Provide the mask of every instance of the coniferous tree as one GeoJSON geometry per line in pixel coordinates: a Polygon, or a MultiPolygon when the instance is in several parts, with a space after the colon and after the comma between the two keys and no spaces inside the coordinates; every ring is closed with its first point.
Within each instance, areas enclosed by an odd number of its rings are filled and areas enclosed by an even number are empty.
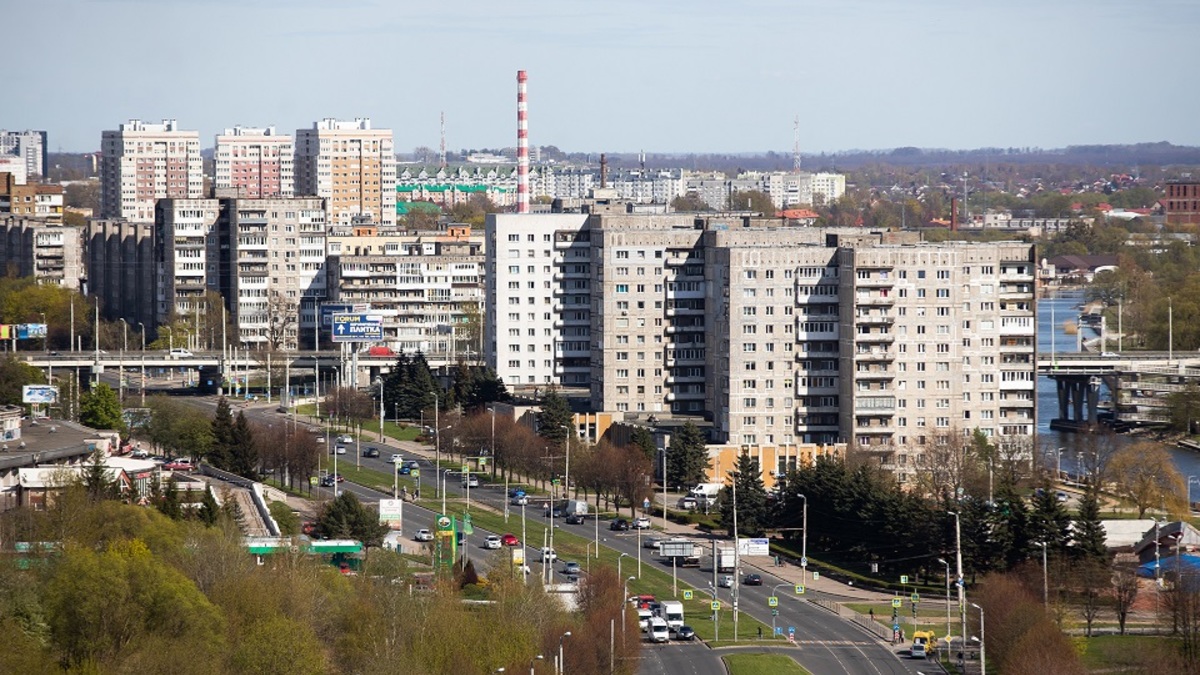
{"type": "Polygon", "coordinates": [[[474,393],[476,397],[475,406],[482,406],[494,402],[509,402],[512,398],[503,381],[492,368],[482,368],[475,371],[475,382],[474,393]]]}
{"type": "Polygon", "coordinates": [[[999,561],[1005,570],[1012,568],[1029,557],[1031,542],[1029,534],[1029,512],[1024,500],[1014,490],[1004,485],[997,494],[991,512],[991,539],[998,549],[999,561]]]}
{"type": "Polygon", "coordinates": [[[405,386],[409,369],[409,357],[401,352],[392,368],[383,381],[383,393],[386,410],[394,417],[400,417],[400,402],[405,386]]]}
{"type": "Polygon", "coordinates": [[[158,510],[165,515],[174,520],[181,520],[184,514],[182,507],[178,483],[173,476],[168,482],[166,486],[160,501],[156,502],[158,510]]]}
{"type": "Polygon", "coordinates": [[[709,464],[704,438],[700,430],[692,422],[688,422],[673,436],[667,455],[667,475],[668,485],[686,487],[694,486],[704,481],[709,464]]]}
{"type": "Polygon", "coordinates": [[[109,475],[109,470],[105,465],[105,456],[102,451],[98,450],[91,455],[90,460],[84,467],[82,482],[89,501],[94,503],[104,500],[115,499],[120,496],[120,487],[118,481],[109,475]]]}
{"type": "Polygon", "coordinates": [[[253,480],[257,480],[259,463],[258,452],[252,429],[243,411],[239,411],[231,432],[231,455],[230,470],[240,476],[253,480]]]}
{"type": "Polygon", "coordinates": [[[1032,542],[1044,542],[1048,547],[1050,553],[1056,555],[1065,553],[1070,539],[1070,517],[1062,503],[1058,499],[1050,481],[1044,480],[1032,501],[1032,510],[1029,515],[1029,535],[1032,542]]]}
{"type": "Polygon", "coordinates": [[[199,520],[209,527],[215,525],[221,512],[221,508],[217,503],[211,487],[205,487],[204,492],[198,514],[199,520]]]}
{"type": "Polygon", "coordinates": [[[647,458],[653,463],[656,458],[657,449],[653,435],[648,428],[637,425],[631,435],[631,444],[639,448],[647,458]]]}
{"type": "Polygon", "coordinates": [[[233,441],[233,419],[228,401],[225,397],[219,397],[216,410],[212,423],[212,442],[208,453],[205,459],[214,467],[224,470],[229,470],[232,461],[233,441]]]}
{"type": "Polygon", "coordinates": [[[1090,561],[1107,562],[1109,555],[1105,542],[1105,534],[1101,521],[1099,498],[1099,487],[1094,483],[1089,481],[1081,498],[1078,516],[1074,526],[1072,551],[1077,558],[1090,561]]]}
{"type": "MultiPolygon", "coordinates": [[[[769,509],[766,490],[762,480],[761,470],[758,459],[744,453],[739,456],[735,470],[732,474],[733,482],[736,486],[737,532],[741,536],[760,536],[769,525],[769,509]]],[[[722,524],[732,537],[734,533],[734,491],[732,485],[727,485],[719,492],[719,499],[722,524]]]]}
{"type": "Polygon", "coordinates": [[[566,398],[555,389],[551,388],[546,393],[541,402],[541,408],[537,416],[538,430],[538,435],[552,443],[561,444],[567,439],[573,424],[573,416],[566,398]]]}

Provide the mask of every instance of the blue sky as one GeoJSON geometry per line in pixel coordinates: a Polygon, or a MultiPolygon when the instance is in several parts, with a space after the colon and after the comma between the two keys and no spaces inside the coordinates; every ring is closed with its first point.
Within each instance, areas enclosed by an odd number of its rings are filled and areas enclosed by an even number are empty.
{"type": "Polygon", "coordinates": [[[445,111],[448,149],[515,145],[515,71],[529,71],[530,143],[575,151],[741,152],[792,149],[794,118],[799,115],[804,152],[913,146],[935,148],[1013,147],[1158,141],[1200,146],[1200,88],[1194,82],[1200,3],[1195,0],[622,0],[448,0],[0,0],[9,65],[0,102],[0,129],[47,129],[52,150],[97,151],[101,133],[132,117],[153,122],[169,117],[201,134],[202,146],[227,125],[274,126],[290,132],[325,117],[370,117],[377,128],[393,128],[398,151],[439,144],[439,113],[445,111]]]}

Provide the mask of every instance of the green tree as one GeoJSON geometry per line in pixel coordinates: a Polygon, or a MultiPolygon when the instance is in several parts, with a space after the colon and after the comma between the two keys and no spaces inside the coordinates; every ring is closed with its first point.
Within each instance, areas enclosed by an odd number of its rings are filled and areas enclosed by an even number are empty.
{"type": "Polygon", "coordinates": [[[228,400],[223,396],[218,399],[215,413],[211,423],[211,430],[212,444],[205,458],[207,462],[218,469],[231,470],[234,449],[234,441],[233,418],[228,400]]]}
{"type": "Polygon", "coordinates": [[[342,492],[338,497],[324,505],[317,517],[315,526],[317,535],[333,539],[353,539],[361,541],[368,546],[379,546],[387,530],[387,526],[379,522],[378,513],[366,508],[352,492],[342,492]]]}
{"type": "Polygon", "coordinates": [[[727,485],[721,489],[719,499],[722,524],[732,537],[734,533],[734,510],[736,506],[738,535],[760,536],[770,524],[766,490],[763,483],[759,461],[745,452],[738,457],[735,469],[731,474],[733,480],[732,485],[727,485]],[[736,505],[734,502],[734,486],[736,486],[736,505]]]}
{"type": "Polygon", "coordinates": [[[1031,541],[1044,543],[1048,548],[1049,552],[1055,556],[1065,554],[1070,540],[1070,516],[1063,505],[1058,499],[1055,490],[1048,479],[1042,481],[1032,500],[1032,509],[1029,516],[1029,531],[1031,541]]]}
{"type": "Polygon", "coordinates": [[[217,522],[221,513],[221,509],[216,500],[211,486],[203,490],[203,494],[200,507],[197,513],[201,522],[208,526],[214,526],[217,522]]]}
{"type": "Polygon", "coordinates": [[[1093,562],[1106,563],[1110,557],[1105,543],[1106,537],[1101,521],[1101,514],[1099,498],[1099,485],[1090,480],[1086,486],[1080,502],[1079,512],[1074,525],[1072,537],[1073,545],[1071,551],[1077,558],[1093,562]]]}
{"type": "Polygon", "coordinates": [[[696,193],[687,193],[687,194],[675,197],[671,203],[671,210],[678,212],[707,212],[713,210],[711,206],[706,202],[696,193]]]}
{"type": "Polygon", "coordinates": [[[94,503],[104,500],[117,499],[120,495],[120,484],[105,464],[105,456],[102,451],[98,450],[91,455],[89,462],[85,464],[82,476],[82,483],[89,500],[94,503]]]}
{"type": "Polygon", "coordinates": [[[1108,473],[1115,484],[1118,495],[1134,503],[1138,510],[1138,517],[1142,519],[1149,508],[1164,508],[1170,513],[1185,513],[1186,505],[1183,496],[1185,485],[1182,477],[1166,450],[1156,442],[1139,442],[1127,446],[1115,453],[1109,463],[1108,473]]]}
{"type": "Polygon", "coordinates": [[[0,405],[22,405],[22,386],[32,384],[46,384],[45,374],[38,368],[19,361],[13,356],[9,355],[0,358],[0,405]]]}
{"type": "Polygon", "coordinates": [[[990,515],[991,539],[996,548],[999,563],[1003,565],[1003,570],[1011,569],[1029,557],[1031,545],[1029,515],[1025,501],[1010,486],[1002,486],[998,491],[990,515]]]}
{"type": "Polygon", "coordinates": [[[549,442],[555,444],[562,444],[567,438],[573,425],[573,417],[567,399],[554,388],[550,388],[543,397],[540,410],[537,416],[538,434],[549,442]]]}
{"type": "Polygon", "coordinates": [[[704,437],[698,427],[689,421],[672,437],[667,456],[667,481],[670,486],[684,487],[695,486],[705,480],[709,463],[704,437]]]}
{"type": "Polygon", "coordinates": [[[653,435],[648,428],[640,426],[636,426],[632,432],[630,441],[632,445],[640,449],[649,461],[653,463],[656,458],[657,448],[653,435]]]}
{"type": "Polygon", "coordinates": [[[1186,434],[1191,434],[1196,423],[1200,421],[1200,388],[1193,382],[1188,382],[1181,391],[1172,392],[1167,396],[1168,408],[1170,416],[1170,428],[1174,431],[1186,434]]]}
{"type": "Polygon", "coordinates": [[[510,401],[512,397],[503,381],[493,369],[485,367],[475,371],[475,382],[474,393],[476,398],[474,402],[475,408],[489,403],[510,401]]]}
{"type": "Polygon", "coordinates": [[[237,475],[254,480],[258,480],[259,456],[253,430],[243,411],[239,411],[231,431],[230,464],[230,470],[237,475]]]}
{"type": "Polygon", "coordinates": [[[774,217],[776,209],[770,196],[758,190],[749,190],[747,191],[735,191],[730,194],[727,206],[732,211],[750,211],[760,213],[768,217],[774,217]]]}
{"type": "Polygon", "coordinates": [[[80,406],[80,422],[86,426],[97,429],[124,431],[125,427],[121,411],[121,406],[115,391],[105,383],[99,383],[81,397],[80,406]]]}
{"type": "Polygon", "coordinates": [[[161,497],[161,501],[156,502],[156,506],[160,512],[173,520],[181,520],[184,515],[182,507],[181,498],[178,482],[173,476],[167,483],[161,497]]]}

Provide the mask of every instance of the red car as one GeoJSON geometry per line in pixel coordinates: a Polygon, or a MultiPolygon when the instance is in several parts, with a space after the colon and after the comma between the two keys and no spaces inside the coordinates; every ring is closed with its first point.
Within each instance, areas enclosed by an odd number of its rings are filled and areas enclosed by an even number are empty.
{"type": "Polygon", "coordinates": [[[165,464],[163,468],[170,471],[176,471],[189,472],[194,470],[195,468],[189,461],[183,460],[178,460],[165,464]]]}
{"type": "Polygon", "coordinates": [[[513,534],[504,534],[501,538],[501,543],[505,546],[509,546],[513,547],[521,545],[519,541],[513,534]]]}

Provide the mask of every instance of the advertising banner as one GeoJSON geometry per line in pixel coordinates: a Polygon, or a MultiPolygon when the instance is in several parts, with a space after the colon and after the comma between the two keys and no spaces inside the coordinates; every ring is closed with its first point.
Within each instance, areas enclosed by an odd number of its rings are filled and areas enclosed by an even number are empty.
{"type": "Polygon", "coordinates": [[[403,500],[399,499],[381,499],[379,503],[379,515],[380,523],[387,526],[391,530],[402,530],[403,510],[403,500]]]}
{"type": "Polygon", "coordinates": [[[769,539],[765,538],[739,538],[738,543],[738,554],[744,556],[770,556],[769,539]]]}
{"type": "Polygon", "coordinates": [[[22,402],[28,404],[50,404],[56,402],[58,397],[58,388],[53,386],[43,385],[26,385],[22,387],[22,402]]]}

